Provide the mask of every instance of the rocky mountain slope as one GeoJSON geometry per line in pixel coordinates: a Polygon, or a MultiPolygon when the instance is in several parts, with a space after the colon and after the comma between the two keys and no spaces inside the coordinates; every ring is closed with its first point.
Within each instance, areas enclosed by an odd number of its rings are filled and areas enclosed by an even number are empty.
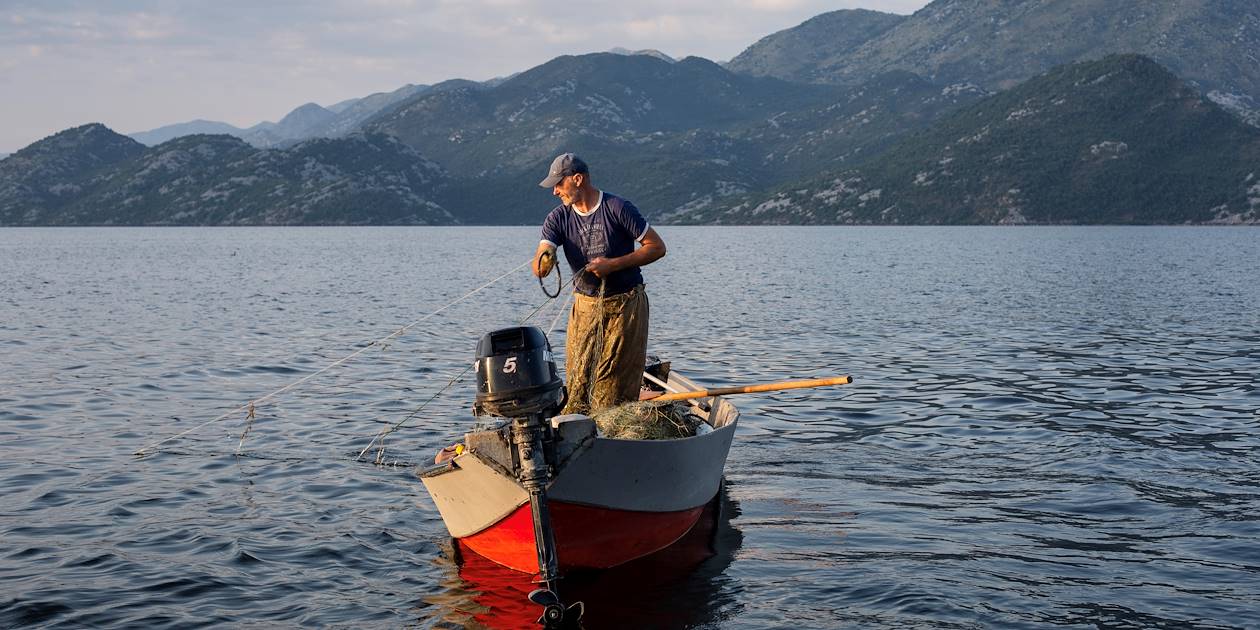
{"type": "Polygon", "coordinates": [[[41,224],[49,222],[49,212],[83,197],[103,185],[102,173],[111,167],[138,157],[145,151],[143,145],[129,138],[114,133],[101,125],[93,124],[68,129],[33,144],[0,161],[0,225],[18,225],[41,224]]]}
{"type": "Polygon", "coordinates": [[[536,166],[539,161],[550,159],[558,147],[581,138],[634,141],[650,134],[721,128],[824,102],[835,89],[736,75],[707,60],[692,57],[673,63],[649,55],[596,54],[561,57],[519,74],[493,88],[473,83],[423,94],[369,122],[369,128],[390,133],[433,156],[455,172],[501,172],[536,166]]]}
{"type": "Polygon", "coordinates": [[[1260,131],[1245,125],[1148,58],[1130,55],[1066,66],[957,111],[931,127],[902,140],[877,157],[853,169],[784,185],[774,194],[748,196],[722,208],[675,217],[679,221],[737,223],[907,223],[911,224],[1070,223],[1260,223],[1260,131]]]}
{"type": "Polygon", "coordinates": [[[550,194],[535,187],[552,156],[567,149],[581,153],[592,166],[596,182],[659,214],[713,203],[717,199],[765,187],[790,176],[801,176],[879,149],[899,134],[930,123],[937,115],[983,95],[971,86],[935,86],[909,73],[894,73],[857,88],[815,86],[736,74],[708,61],[691,57],[674,63],[649,56],[590,55],[562,57],[492,87],[476,84],[432,90],[369,122],[369,128],[394,135],[446,166],[452,177],[452,211],[464,212],[468,221],[482,223],[533,223],[551,207],[550,194]]]}
{"type": "Polygon", "coordinates": [[[676,136],[663,135],[656,143],[657,151],[675,156],[681,148],[696,145],[696,152],[719,156],[727,178],[715,180],[713,189],[687,181],[687,186],[653,188],[660,196],[648,198],[657,219],[666,220],[720,207],[750,191],[764,191],[788,181],[845,168],[874,157],[905,134],[931,125],[935,120],[965,104],[975,102],[988,93],[970,84],[938,86],[910,73],[888,73],[852,90],[841,90],[830,102],[802,110],[786,111],[732,130],[676,136]]]}
{"type": "Polygon", "coordinates": [[[99,125],[91,125],[54,136],[23,150],[25,164],[10,166],[11,159],[0,163],[0,182],[11,168],[47,176],[27,177],[27,187],[0,189],[0,225],[237,225],[300,224],[451,224],[459,221],[436,201],[447,179],[442,169],[396,139],[380,134],[363,134],[345,138],[309,140],[286,150],[254,148],[238,138],[225,135],[185,136],[148,149],[99,125]],[[112,152],[79,171],[74,181],[83,183],[69,190],[59,183],[68,156],[88,155],[90,147],[108,147],[112,152]]]}
{"type": "Polygon", "coordinates": [[[850,12],[827,14],[762,40],[732,61],[732,66],[770,76],[834,83],[858,83],[890,70],[907,70],[943,83],[972,82],[991,90],[1005,89],[1062,64],[1098,59],[1109,54],[1137,53],[1149,56],[1223,105],[1252,120],[1260,100],[1260,4],[1250,0],[1162,0],[1151,2],[1115,2],[1111,0],[936,0],[906,19],[891,15],[882,22],[850,12]],[[825,19],[836,26],[819,28],[825,19]]]}
{"type": "Polygon", "coordinates": [[[833,60],[855,52],[859,47],[909,19],[905,16],[862,9],[833,11],[816,16],[793,28],[764,37],[727,63],[726,67],[735,72],[757,76],[768,76],[800,82],[832,82],[830,73],[833,60]]]}
{"type": "Polygon", "coordinates": [[[685,187],[714,190],[731,182],[757,179],[733,154],[743,150],[720,132],[832,101],[837,89],[736,75],[707,60],[690,58],[673,63],[653,56],[599,53],[574,57],[560,57],[493,86],[466,84],[434,89],[402,104],[368,123],[366,128],[394,135],[442,164],[454,178],[459,207],[467,210],[470,222],[530,223],[549,210],[549,193],[535,186],[551,158],[562,150],[578,151],[593,165],[598,182],[612,191],[636,192],[636,203],[671,203],[685,187]]]}

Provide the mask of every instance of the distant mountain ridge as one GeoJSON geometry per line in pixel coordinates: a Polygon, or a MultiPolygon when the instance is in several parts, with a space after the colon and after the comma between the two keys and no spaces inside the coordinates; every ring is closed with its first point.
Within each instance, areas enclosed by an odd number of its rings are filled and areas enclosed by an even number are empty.
{"type": "MultiPolygon", "coordinates": [[[[314,103],[303,104],[291,111],[277,123],[265,121],[244,129],[220,121],[195,120],[128,134],[132,138],[148,146],[153,146],[181,136],[205,134],[224,134],[236,136],[258,147],[282,146],[315,137],[336,137],[353,132],[360,124],[394,104],[412,97],[431,86],[407,84],[391,92],[371,94],[365,97],[346,99],[325,108],[314,103]]],[[[672,63],[677,61],[665,53],[653,49],[631,50],[616,46],[609,53],[626,56],[648,56],[672,63]]],[[[520,74],[516,73],[510,76],[483,82],[488,87],[493,87],[520,74]]],[[[7,155],[0,152],[0,159],[7,155]]]]}
{"type": "Polygon", "coordinates": [[[678,60],[658,50],[652,49],[631,50],[621,47],[616,47],[609,50],[609,53],[629,56],[636,55],[643,55],[650,56],[672,63],[678,60]]]}
{"type": "Polygon", "coordinates": [[[197,119],[192,121],[164,126],[147,131],[127,134],[133,139],[147,146],[154,146],[181,136],[207,134],[224,134],[238,136],[242,135],[246,131],[230,124],[222,122],[197,119]]]}
{"type": "Polygon", "coordinates": [[[1239,121],[1147,57],[1128,55],[1061,67],[1031,81],[958,110],[930,128],[905,138],[877,157],[857,167],[821,177],[782,184],[778,192],[736,199],[728,206],[677,218],[699,223],[815,223],[974,224],[1187,223],[1260,224],[1260,131],[1239,121]]]}
{"type": "Polygon", "coordinates": [[[1133,55],[1062,67],[1005,92],[991,94],[967,84],[940,86],[908,73],[890,73],[857,88],[830,88],[737,76],[703,60],[677,62],[611,56],[562,59],[494,88],[460,83],[434,89],[375,120],[365,135],[303,142],[287,150],[259,150],[229,136],[191,136],[147,149],[96,124],[61,133],[0,162],[0,225],[54,224],[535,223],[554,202],[535,183],[557,147],[576,148],[591,161],[598,186],[630,195],[658,223],[1260,223],[1260,135],[1149,59],[1133,55]],[[677,124],[659,112],[737,96],[711,119],[677,124]],[[617,76],[579,85],[570,78],[575,67],[608,69],[634,63],[636,69],[582,76],[617,76]],[[677,85],[693,86],[657,105],[654,90],[677,85]],[[423,156],[407,145],[412,143],[432,149],[423,156]],[[586,115],[583,127],[564,123],[586,115]],[[604,107],[603,116],[585,108],[604,107]]]}
{"type": "Polygon", "coordinates": [[[452,224],[460,221],[436,201],[447,179],[441,168],[394,138],[378,134],[359,134],[344,138],[310,140],[286,149],[258,149],[231,135],[187,135],[149,149],[96,123],[68,130],[34,144],[0,165],[0,225],[131,225],[452,224]],[[67,164],[68,156],[90,156],[79,164],[67,164]]]}
{"type": "Polygon", "coordinates": [[[935,0],[909,17],[891,16],[880,18],[859,12],[843,11],[826,14],[761,40],[730,62],[733,69],[783,78],[833,83],[860,83],[873,76],[896,69],[913,72],[943,83],[972,82],[990,89],[1005,89],[1062,64],[1091,60],[1118,53],[1136,53],[1149,56],[1221,104],[1253,119],[1260,97],[1260,2],[1249,0],[1196,0],[1181,2],[1115,2],[1111,0],[935,0]],[[825,22],[834,26],[819,28],[825,22]]]}
{"type": "Polygon", "coordinates": [[[327,108],[311,103],[303,104],[290,112],[278,122],[261,122],[245,130],[226,123],[215,121],[197,120],[160,127],[152,130],[128,134],[134,139],[148,146],[154,146],[181,136],[208,134],[226,134],[240,138],[257,147],[282,147],[312,138],[344,136],[355,131],[361,123],[394,104],[427,90],[430,86],[409,84],[388,93],[377,93],[364,97],[345,100],[327,108]]]}

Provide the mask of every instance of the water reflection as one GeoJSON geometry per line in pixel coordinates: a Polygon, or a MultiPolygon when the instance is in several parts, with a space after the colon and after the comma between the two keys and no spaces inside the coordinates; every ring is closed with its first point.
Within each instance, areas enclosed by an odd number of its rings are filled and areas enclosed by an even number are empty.
{"type": "MultiPolygon", "coordinates": [[[[566,575],[559,585],[565,603],[580,601],[585,604],[584,628],[685,628],[710,623],[733,613],[740,590],[737,581],[724,574],[743,541],[743,533],[730,522],[739,515],[739,506],[724,488],[706,508],[695,527],[680,540],[664,550],[614,569],[566,575]]],[[[529,576],[504,568],[454,542],[443,560],[451,572],[445,592],[428,600],[428,604],[439,607],[442,623],[455,627],[507,629],[536,629],[541,608],[526,600],[529,592],[536,588],[529,576]]]]}

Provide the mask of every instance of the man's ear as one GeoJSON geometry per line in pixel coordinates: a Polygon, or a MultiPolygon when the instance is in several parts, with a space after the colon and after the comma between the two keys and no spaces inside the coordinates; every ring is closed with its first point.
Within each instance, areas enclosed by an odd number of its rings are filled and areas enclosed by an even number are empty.
{"type": "Polygon", "coordinates": [[[574,178],[574,183],[576,187],[582,187],[586,180],[586,174],[582,173],[575,173],[571,176],[574,178]]]}

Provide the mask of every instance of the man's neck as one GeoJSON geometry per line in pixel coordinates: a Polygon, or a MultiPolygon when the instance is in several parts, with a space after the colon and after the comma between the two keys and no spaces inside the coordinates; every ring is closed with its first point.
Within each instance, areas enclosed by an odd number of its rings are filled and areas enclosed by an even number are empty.
{"type": "Polygon", "coordinates": [[[575,199],[572,205],[575,210],[583,214],[588,214],[594,211],[600,202],[601,198],[601,191],[592,186],[583,189],[578,199],[575,199]]]}

